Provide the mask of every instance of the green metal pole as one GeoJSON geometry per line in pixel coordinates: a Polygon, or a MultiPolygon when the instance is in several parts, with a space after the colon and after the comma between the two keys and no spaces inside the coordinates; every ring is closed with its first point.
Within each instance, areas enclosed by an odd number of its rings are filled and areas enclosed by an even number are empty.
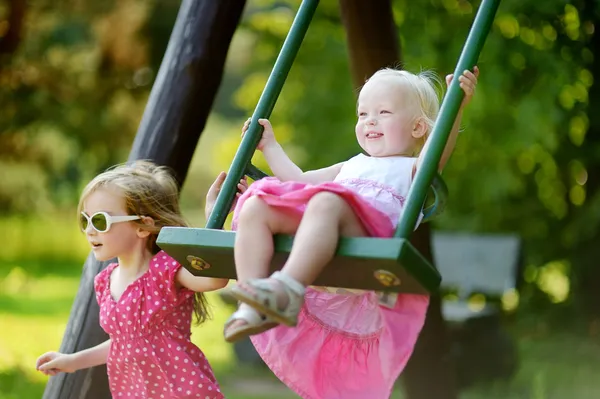
{"type": "Polygon", "coordinates": [[[206,228],[213,229],[222,229],[237,190],[237,184],[243,177],[247,166],[250,162],[262,135],[262,127],[258,123],[258,119],[269,117],[272,111],[303,40],[319,2],[319,0],[303,0],[296,15],[271,73],[253,114],[250,125],[239,146],[217,199],[213,210],[207,221],[206,228]]]}
{"type": "Polygon", "coordinates": [[[467,69],[472,69],[476,63],[492,25],[500,0],[483,0],[477,14],[454,72],[454,78],[442,103],[439,115],[430,137],[431,142],[423,157],[421,165],[415,175],[414,181],[407,196],[405,208],[400,218],[395,237],[408,238],[414,229],[430,185],[434,176],[437,171],[439,162],[458,113],[464,94],[459,85],[458,77],[467,69]]]}

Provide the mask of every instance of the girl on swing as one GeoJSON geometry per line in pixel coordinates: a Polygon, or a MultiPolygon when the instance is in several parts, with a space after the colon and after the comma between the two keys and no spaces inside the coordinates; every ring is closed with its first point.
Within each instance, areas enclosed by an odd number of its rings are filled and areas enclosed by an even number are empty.
{"type": "MultiPolygon", "coordinates": [[[[304,172],[290,160],[276,140],[270,122],[264,119],[258,121],[265,128],[257,149],[262,151],[275,177],[262,179],[252,184],[240,198],[234,212],[233,228],[237,230],[234,252],[238,283],[232,287],[232,294],[242,303],[224,326],[225,339],[231,342],[249,335],[263,360],[284,383],[305,399],[343,399],[388,398],[395,382],[410,356],[424,322],[428,301],[428,296],[400,294],[392,304],[381,305],[374,291],[351,295],[310,287],[326,264],[332,259],[340,236],[392,237],[404,205],[404,201],[428,143],[427,139],[439,111],[439,101],[430,75],[422,73],[417,75],[402,70],[384,69],[375,73],[363,86],[358,97],[356,135],[359,144],[368,155],[360,154],[346,161],[322,169],[304,172]],[[293,248],[282,270],[267,276],[274,250],[272,238],[274,234],[295,235],[293,248]]],[[[465,96],[438,167],[443,169],[454,148],[464,107],[473,96],[479,72],[476,66],[473,71],[465,71],[458,79],[465,96]]],[[[212,210],[215,197],[207,199],[207,214],[212,210]]],[[[453,75],[448,75],[445,83],[450,84],[453,75]]],[[[243,127],[244,133],[250,124],[248,120],[243,127]]]]}

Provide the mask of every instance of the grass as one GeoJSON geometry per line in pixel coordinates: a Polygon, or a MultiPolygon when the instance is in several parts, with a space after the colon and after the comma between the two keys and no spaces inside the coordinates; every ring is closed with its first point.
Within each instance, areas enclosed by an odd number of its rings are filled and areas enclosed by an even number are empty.
{"type": "MultiPolygon", "coordinates": [[[[74,264],[80,269],[81,264],[76,265],[78,259],[85,259],[89,251],[87,243],[78,228],[76,216],[73,212],[53,213],[46,216],[39,215],[29,216],[13,216],[0,218],[0,237],[4,248],[0,254],[0,261],[4,263],[15,263],[21,266],[27,265],[29,270],[35,270],[36,275],[49,273],[64,272],[66,268],[60,264],[66,261],[72,265],[74,264]]],[[[0,273],[10,269],[4,264],[0,268],[0,273]]]]}
{"type": "MultiPolygon", "coordinates": [[[[77,288],[79,277],[47,274],[36,278],[21,268],[13,269],[0,280],[0,386],[0,399],[41,397],[47,378],[34,370],[35,358],[44,351],[58,349],[68,318],[71,304],[77,288]]],[[[539,399],[568,398],[583,399],[600,397],[600,381],[596,378],[600,356],[600,344],[590,339],[577,336],[520,331],[519,342],[523,364],[516,376],[509,382],[471,389],[461,396],[465,399],[477,399],[524,398],[539,399]]],[[[213,305],[214,319],[194,330],[193,339],[204,351],[213,365],[224,390],[230,399],[276,398],[280,399],[297,398],[266,370],[236,366],[231,346],[222,342],[221,327],[230,311],[214,293],[209,298],[213,305]]],[[[396,392],[392,398],[398,399],[402,398],[401,392],[396,392]]],[[[0,267],[6,269],[6,263],[0,267]]],[[[76,265],[69,265],[69,270],[76,265]]]]}
{"type": "Polygon", "coordinates": [[[462,397],[466,399],[478,399],[482,398],[491,399],[509,398],[513,399],[552,399],[557,398],[590,399],[600,397],[600,382],[597,377],[599,368],[600,350],[600,343],[587,337],[561,333],[528,334],[522,331],[519,340],[521,364],[518,372],[509,383],[498,383],[488,386],[475,388],[465,393],[462,397]]]}
{"type": "MultiPolygon", "coordinates": [[[[45,351],[58,349],[67,323],[72,302],[77,290],[83,261],[87,255],[88,249],[73,220],[61,216],[47,219],[22,219],[16,218],[0,219],[0,229],[3,233],[3,250],[0,254],[0,399],[41,398],[47,378],[36,371],[34,367],[36,358],[45,351]]],[[[520,370],[511,381],[470,389],[461,395],[462,399],[551,399],[558,398],[588,399],[600,397],[600,381],[597,377],[600,357],[600,343],[579,334],[559,334],[536,329],[521,323],[513,332],[518,339],[522,360],[520,370]]],[[[221,329],[231,310],[223,304],[217,294],[211,293],[208,298],[213,307],[214,319],[193,330],[193,341],[203,350],[213,366],[223,389],[229,399],[286,399],[297,398],[267,370],[239,366],[235,361],[232,347],[223,341],[221,329]]],[[[398,389],[391,398],[401,399],[402,395],[398,389]]],[[[201,218],[195,214],[193,219],[201,218]]]]}

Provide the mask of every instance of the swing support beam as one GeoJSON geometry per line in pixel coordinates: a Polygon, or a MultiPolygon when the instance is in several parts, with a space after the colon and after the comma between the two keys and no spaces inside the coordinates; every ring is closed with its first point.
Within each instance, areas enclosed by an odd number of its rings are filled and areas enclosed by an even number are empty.
{"type": "MultiPolygon", "coordinates": [[[[432,133],[431,142],[409,192],[405,208],[394,237],[386,239],[369,237],[341,237],[334,258],[325,268],[314,284],[318,286],[342,287],[369,290],[423,294],[430,294],[437,290],[441,281],[441,276],[434,266],[413,247],[409,240],[430,187],[436,196],[436,202],[433,207],[424,210],[425,219],[435,215],[443,205],[447,188],[436,172],[439,161],[463,98],[463,93],[459,86],[458,79],[454,79],[442,104],[440,115],[432,133]]],[[[258,118],[269,118],[318,4],[318,0],[303,0],[252,117],[250,125],[237,151],[213,210],[205,228],[164,227],[159,235],[157,244],[193,274],[199,276],[235,279],[236,275],[233,251],[235,232],[221,230],[235,196],[237,184],[245,174],[262,177],[263,173],[254,167],[250,162],[262,134],[262,128],[258,123],[258,118]]],[[[456,67],[455,77],[474,66],[491,27],[500,0],[483,0],[456,67]]],[[[275,251],[270,267],[271,272],[283,268],[294,242],[292,236],[275,235],[274,240],[275,251]]]]}

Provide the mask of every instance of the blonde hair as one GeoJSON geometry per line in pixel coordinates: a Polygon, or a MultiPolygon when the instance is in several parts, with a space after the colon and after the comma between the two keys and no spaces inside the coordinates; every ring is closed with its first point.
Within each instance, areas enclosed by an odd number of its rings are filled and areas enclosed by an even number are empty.
{"type": "MultiPolygon", "coordinates": [[[[139,227],[151,233],[147,242],[147,249],[154,255],[160,251],[156,241],[162,227],[168,226],[187,227],[188,225],[182,216],[179,201],[179,187],[169,168],[157,165],[149,161],[141,160],[129,163],[117,165],[98,175],[88,183],[81,194],[78,206],[78,216],[82,212],[84,201],[93,193],[99,189],[107,187],[117,189],[123,197],[127,214],[149,217],[155,221],[153,225],[145,224],[142,220],[134,221],[139,227]]],[[[208,318],[207,303],[202,293],[196,293],[194,301],[194,311],[199,325],[208,318]]]]}
{"type": "Polygon", "coordinates": [[[432,71],[422,71],[416,74],[403,70],[391,68],[383,68],[374,73],[367,81],[371,80],[377,77],[393,77],[400,78],[408,87],[418,109],[416,118],[422,118],[428,127],[423,138],[423,144],[427,139],[432,130],[438,115],[440,107],[440,93],[443,86],[440,78],[432,71]]]}

